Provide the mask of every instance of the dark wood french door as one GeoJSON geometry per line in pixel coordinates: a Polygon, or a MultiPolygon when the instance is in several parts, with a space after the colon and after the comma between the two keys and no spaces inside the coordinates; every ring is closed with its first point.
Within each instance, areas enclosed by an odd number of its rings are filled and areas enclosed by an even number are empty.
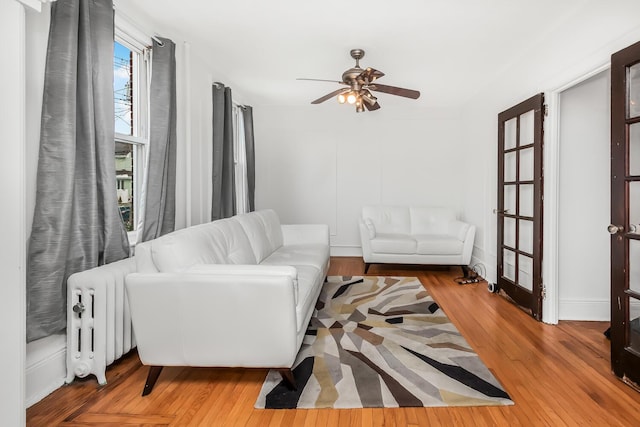
{"type": "Polygon", "coordinates": [[[640,384],[640,42],[612,55],[611,70],[611,225],[607,228],[611,235],[611,361],[613,373],[625,381],[635,385],[640,384]]]}
{"type": "Polygon", "coordinates": [[[542,217],[543,175],[542,170],[543,128],[543,111],[544,101],[543,94],[539,94],[499,114],[498,119],[498,163],[497,228],[497,264],[498,286],[519,305],[528,310],[535,319],[541,320],[542,312],[542,217]]]}

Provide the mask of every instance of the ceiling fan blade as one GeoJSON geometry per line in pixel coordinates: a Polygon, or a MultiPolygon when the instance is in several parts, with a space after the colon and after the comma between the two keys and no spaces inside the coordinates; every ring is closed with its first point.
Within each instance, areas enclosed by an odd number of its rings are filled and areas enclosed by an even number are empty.
{"type": "Polygon", "coordinates": [[[296,78],[296,80],[307,81],[314,81],[329,82],[341,84],[346,84],[345,82],[334,80],[321,79],[305,78],[296,78]]]}
{"type": "Polygon", "coordinates": [[[378,70],[369,67],[361,73],[357,78],[357,79],[367,83],[371,83],[378,78],[382,77],[386,74],[378,70]]]}
{"type": "Polygon", "coordinates": [[[349,91],[351,89],[341,88],[339,89],[334,91],[326,95],[311,102],[311,104],[318,104],[323,102],[333,97],[345,92],[349,91]]]}
{"type": "Polygon", "coordinates": [[[367,88],[370,90],[394,95],[401,96],[413,99],[418,99],[420,95],[419,91],[397,87],[379,84],[376,83],[368,86],[367,88]]]}
{"type": "Polygon", "coordinates": [[[372,105],[370,105],[366,102],[363,103],[363,104],[368,111],[372,111],[377,110],[381,108],[380,104],[377,102],[376,102],[372,105]]]}

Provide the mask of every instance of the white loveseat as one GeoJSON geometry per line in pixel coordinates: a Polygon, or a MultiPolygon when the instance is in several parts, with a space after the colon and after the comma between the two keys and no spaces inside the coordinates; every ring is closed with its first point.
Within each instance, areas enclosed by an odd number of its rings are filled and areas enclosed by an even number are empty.
{"type": "Polygon", "coordinates": [[[136,248],[137,272],[126,277],[126,286],[140,360],[150,368],[143,395],[150,393],[163,366],[234,367],[264,367],[280,369],[283,377],[296,387],[291,369],[329,268],[329,230],[327,225],[281,225],[277,214],[271,210],[262,210],[179,230],[151,241],[138,244],[136,248]]]}
{"type": "Polygon", "coordinates": [[[363,256],[365,263],[365,274],[372,263],[451,265],[460,265],[467,274],[466,269],[470,262],[475,234],[475,226],[458,220],[455,211],[449,208],[433,207],[370,206],[364,206],[359,224],[363,256]]]}

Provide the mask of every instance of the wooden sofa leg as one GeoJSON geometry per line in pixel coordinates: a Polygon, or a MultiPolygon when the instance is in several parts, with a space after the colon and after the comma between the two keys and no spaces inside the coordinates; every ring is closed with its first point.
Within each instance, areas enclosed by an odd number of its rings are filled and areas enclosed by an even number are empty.
{"type": "Polygon", "coordinates": [[[469,278],[470,276],[470,271],[469,267],[465,265],[461,265],[461,268],[463,273],[463,277],[465,278],[469,278]]]}
{"type": "Polygon", "coordinates": [[[371,264],[372,263],[365,263],[364,275],[365,274],[367,274],[369,268],[371,264]]]}
{"type": "Polygon", "coordinates": [[[146,382],[143,390],[142,395],[143,396],[150,394],[163,368],[162,366],[150,366],[146,382]]]}
{"type": "Polygon", "coordinates": [[[282,377],[286,385],[293,390],[297,390],[297,386],[295,378],[291,369],[292,368],[281,368],[283,369],[278,369],[278,370],[282,377]]]}

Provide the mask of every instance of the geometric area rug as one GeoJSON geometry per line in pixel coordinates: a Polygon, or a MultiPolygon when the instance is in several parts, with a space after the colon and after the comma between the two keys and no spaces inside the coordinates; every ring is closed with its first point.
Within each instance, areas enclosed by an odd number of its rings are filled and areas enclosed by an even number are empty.
{"type": "Polygon", "coordinates": [[[513,405],[513,401],[422,285],[416,277],[374,277],[330,276],[324,285],[293,369],[297,384],[297,391],[288,389],[277,370],[270,370],[255,404],[255,408],[337,408],[513,405]]]}

